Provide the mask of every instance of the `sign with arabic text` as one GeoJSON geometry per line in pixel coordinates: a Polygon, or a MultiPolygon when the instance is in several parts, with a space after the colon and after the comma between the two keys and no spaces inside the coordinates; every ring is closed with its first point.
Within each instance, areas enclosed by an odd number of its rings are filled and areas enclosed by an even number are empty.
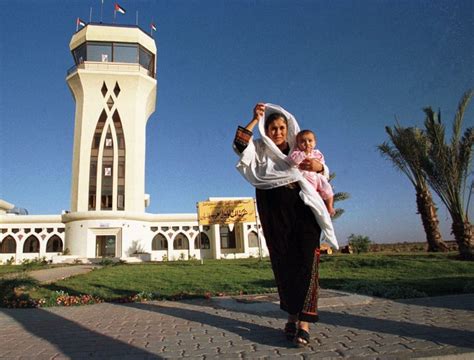
{"type": "Polygon", "coordinates": [[[201,225],[224,224],[227,224],[249,222],[255,222],[256,218],[255,207],[253,199],[246,199],[244,200],[207,201],[201,202],[198,203],[198,220],[201,225]]]}

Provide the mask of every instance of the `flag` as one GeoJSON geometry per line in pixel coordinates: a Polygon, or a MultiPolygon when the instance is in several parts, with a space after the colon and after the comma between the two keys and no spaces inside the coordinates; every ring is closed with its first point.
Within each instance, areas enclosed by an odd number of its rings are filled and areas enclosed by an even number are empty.
{"type": "Polygon", "coordinates": [[[123,14],[127,13],[125,12],[127,11],[123,8],[117,3],[115,3],[115,11],[117,11],[123,14]]]}
{"type": "Polygon", "coordinates": [[[86,23],[82,20],[79,18],[77,18],[76,25],[79,26],[79,25],[83,27],[86,26],[86,23]]]}
{"type": "Polygon", "coordinates": [[[150,27],[151,25],[151,30],[156,31],[157,31],[156,25],[154,23],[151,23],[150,27]]]}

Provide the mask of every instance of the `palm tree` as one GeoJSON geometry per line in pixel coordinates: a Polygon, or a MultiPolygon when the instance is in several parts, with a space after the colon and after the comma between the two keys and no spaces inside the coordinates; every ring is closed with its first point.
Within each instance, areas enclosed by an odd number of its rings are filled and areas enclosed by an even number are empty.
{"type": "MultiPolygon", "coordinates": [[[[346,192],[336,192],[338,193],[334,193],[333,199],[334,197],[334,203],[345,200],[349,198],[350,198],[350,194],[346,192]]],[[[336,212],[334,216],[333,215],[332,220],[334,220],[338,218],[344,213],[344,209],[340,208],[336,208],[335,211],[336,212]]],[[[336,176],[335,172],[330,174],[329,182],[331,182],[336,176]]]]}
{"type": "Polygon", "coordinates": [[[415,188],[416,196],[417,210],[420,215],[425,232],[429,252],[448,251],[448,248],[442,239],[439,227],[439,221],[437,215],[437,209],[434,204],[432,196],[422,170],[420,162],[426,155],[429,148],[429,144],[421,130],[413,127],[405,128],[397,124],[393,129],[387,126],[385,129],[390,139],[392,145],[386,142],[378,146],[380,153],[386,158],[391,161],[395,167],[407,176],[409,180],[415,188]]]}
{"type": "Polygon", "coordinates": [[[473,90],[468,90],[463,96],[459,103],[453,123],[453,131],[450,143],[445,143],[445,128],[441,121],[440,111],[436,113],[429,107],[424,109],[426,116],[425,123],[427,140],[432,144],[428,153],[422,162],[423,170],[431,187],[438,195],[447,208],[452,218],[452,232],[458,245],[461,257],[465,259],[474,259],[474,236],[473,227],[470,223],[468,213],[470,194],[474,185],[474,180],[468,185],[468,179],[472,174],[470,170],[472,166],[472,152],[474,144],[474,127],[469,127],[461,137],[461,129],[465,112],[473,94],[473,90]],[[467,194],[467,203],[465,200],[467,194]]]}

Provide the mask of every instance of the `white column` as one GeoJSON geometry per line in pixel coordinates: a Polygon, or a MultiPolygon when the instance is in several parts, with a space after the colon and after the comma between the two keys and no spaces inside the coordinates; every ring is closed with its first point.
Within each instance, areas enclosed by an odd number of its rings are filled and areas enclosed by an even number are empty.
{"type": "Polygon", "coordinates": [[[220,259],[221,257],[221,243],[219,225],[211,225],[211,232],[210,230],[211,237],[210,242],[211,240],[211,245],[212,257],[215,259],[220,259]]]}

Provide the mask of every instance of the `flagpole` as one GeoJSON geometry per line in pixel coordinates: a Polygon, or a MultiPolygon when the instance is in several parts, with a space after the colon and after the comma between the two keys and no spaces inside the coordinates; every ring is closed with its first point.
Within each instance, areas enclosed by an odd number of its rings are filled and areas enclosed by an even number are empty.
{"type": "Polygon", "coordinates": [[[79,22],[79,18],[77,18],[76,23],[76,33],[78,30],[79,22]]]}
{"type": "Polygon", "coordinates": [[[136,24],[138,27],[138,10],[136,10],[136,24]]]}
{"type": "Polygon", "coordinates": [[[103,13],[103,8],[104,0],[101,0],[101,10],[100,19],[100,23],[102,23],[103,13]]]}
{"type": "Polygon", "coordinates": [[[116,12],[118,11],[114,10],[114,19],[113,23],[115,24],[116,18],[116,12]]]}
{"type": "Polygon", "coordinates": [[[89,23],[93,22],[92,21],[92,7],[90,7],[90,12],[89,23]]]}

